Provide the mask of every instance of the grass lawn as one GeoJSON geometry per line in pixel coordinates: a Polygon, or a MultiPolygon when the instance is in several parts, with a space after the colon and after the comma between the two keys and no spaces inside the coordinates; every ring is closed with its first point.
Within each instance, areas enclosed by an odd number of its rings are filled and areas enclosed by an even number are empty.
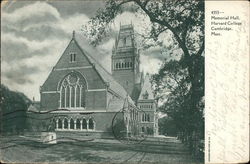
{"type": "Polygon", "coordinates": [[[1,146],[0,153],[1,161],[4,162],[88,162],[101,163],[99,162],[108,163],[172,163],[199,163],[196,159],[192,158],[188,151],[184,146],[184,145],[175,139],[159,141],[149,141],[147,140],[139,144],[126,144],[122,142],[116,140],[106,139],[96,139],[92,141],[76,141],[70,140],[62,142],[58,142],[58,144],[51,145],[45,144],[35,141],[28,140],[22,137],[18,136],[13,136],[6,138],[0,138],[1,146]]]}

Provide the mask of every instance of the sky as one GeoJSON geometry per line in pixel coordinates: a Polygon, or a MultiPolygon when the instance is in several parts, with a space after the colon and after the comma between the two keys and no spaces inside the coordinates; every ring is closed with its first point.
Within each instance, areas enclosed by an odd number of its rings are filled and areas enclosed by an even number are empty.
{"type": "MultiPolygon", "coordinates": [[[[75,30],[77,35],[82,35],[81,27],[87,23],[91,17],[93,17],[98,8],[102,8],[105,4],[101,1],[44,1],[11,1],[2,4],[1,17],[1,83],[13,90],[22,92],[31,99],[40,100],[39,87],[43,85],[51,70],[58,60],[67,46],[72,36],[72,31],[75,30]]],[[[118,32],[120,24],[127,24],[132,22],[134,25],[135,31],[141,33],[149,26],[150,22],[148,18],[142,15],[136,15],[130,12],[125,12],[115,18],[114,22],[111,27],[114,31],[118,32]]],[[[141,51],[141,69],[146,73],[153,74],[157,72],[164,58],[160,52],[160,48],[154,48],[145,51],[141,51]]],[[[110,72],[111,53],[115,40],[112,36],[96,47],[100,51],[104,52],[105,55],[100,63],[110,72]]]]}

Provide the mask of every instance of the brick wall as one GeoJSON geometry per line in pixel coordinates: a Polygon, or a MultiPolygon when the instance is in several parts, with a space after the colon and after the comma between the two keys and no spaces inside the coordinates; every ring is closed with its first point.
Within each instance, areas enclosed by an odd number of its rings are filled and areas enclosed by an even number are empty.
{"type": "MultiPolygon", "coordinates": [[[[69,45],[64,52],[52,71],[46,80],[41,88],[41,104],[42,110],[47,109],[45,110],[55,109],[59,107],[59,102],[60,94],[55,91],[59,91],[60,83],[67,75],[73,71],[79,72],[84,78],[86,82],[88,90],[106,89],[105,84],[93,66],[88,60],[86,56],[82,53],[80,49],[75,43],[71,41],[69,45]],[[70,59],[70,53],[76,53],[76,61],[71,63],[70,59]],[[50,93],[54,92],[56,93],[50,93]]],[[[86,107],[93,109],[97,108],[98,109],[106,109],[106,91],[101,92],[99,91],[86,92],[86,107]]]]}
{"type": "MultiPolygon", "coordinates": [[[[109,112],[99,112],[95,113],[48,113],[44,114],[28,113],[27,123],[29,124],[29,131],[46,131],[48,127],[52,124],[52,119],[62,119],[67,118],[69,122],[71,118],[74,120],[78,119],[81,120],[85,119],[86,120],[93,119],[95,123],[95,130],[91,131],[91,130],[88,132],[99,132],[112,133],[112,122],[113,120],[122,119],[123,117],[123,113],[109,112]]],[[[57,130],[60,131],[67,131],[76,132],[80,130],[69,130],[63,129],[65,130],[57,130]]]]}
{"type": "Polygon", "coordinates": [[[115,70],[117,71],[113,71],[113,77],[123,86],[130,96],[131,96],[135,85],[135,78],[133,70],[115,70]]]}

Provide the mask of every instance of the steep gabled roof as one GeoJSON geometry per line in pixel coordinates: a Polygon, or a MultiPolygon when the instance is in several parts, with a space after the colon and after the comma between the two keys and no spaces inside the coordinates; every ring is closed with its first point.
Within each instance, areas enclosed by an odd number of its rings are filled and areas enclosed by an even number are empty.
{"type": "Polygon", "coordinates": [[[142,100],[146,99],[144,97],[147,93],[147,99],[152,100],[154,100],[154,96],[152,86],[151,88],[150,77],[148,73],[145,77],[143,86],[138,100],[142,100]]]}
{"type": "Polygon", "coordinates": [[[135,105],[133,101],[126,91],[113,77],[97,60],[101,58],[105,55],[98,51],[96,49],[89,45],[88,41],[83,37],[80,34],[78,35],[73,36],[73,38],[82,51],[86,56],[88,59],[94,66],[96,70],[99,74],[102,79],[108,84],[110,90],[117,94],[124,99],[128,96],[128,100],[131,104],[135,105]]]}

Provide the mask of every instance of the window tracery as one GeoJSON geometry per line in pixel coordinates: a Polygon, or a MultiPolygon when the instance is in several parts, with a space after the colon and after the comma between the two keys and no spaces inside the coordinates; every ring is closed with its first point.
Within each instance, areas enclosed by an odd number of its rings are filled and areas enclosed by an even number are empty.
{"type": "Polygon", "coordinates": [[[84,79],[76,73],[74,72],[72,73],[71,73],[64,78],[61,84],[60,91],[60,108],[81,108],[85,107],[85,96],[86,84],[84,79]]]}

